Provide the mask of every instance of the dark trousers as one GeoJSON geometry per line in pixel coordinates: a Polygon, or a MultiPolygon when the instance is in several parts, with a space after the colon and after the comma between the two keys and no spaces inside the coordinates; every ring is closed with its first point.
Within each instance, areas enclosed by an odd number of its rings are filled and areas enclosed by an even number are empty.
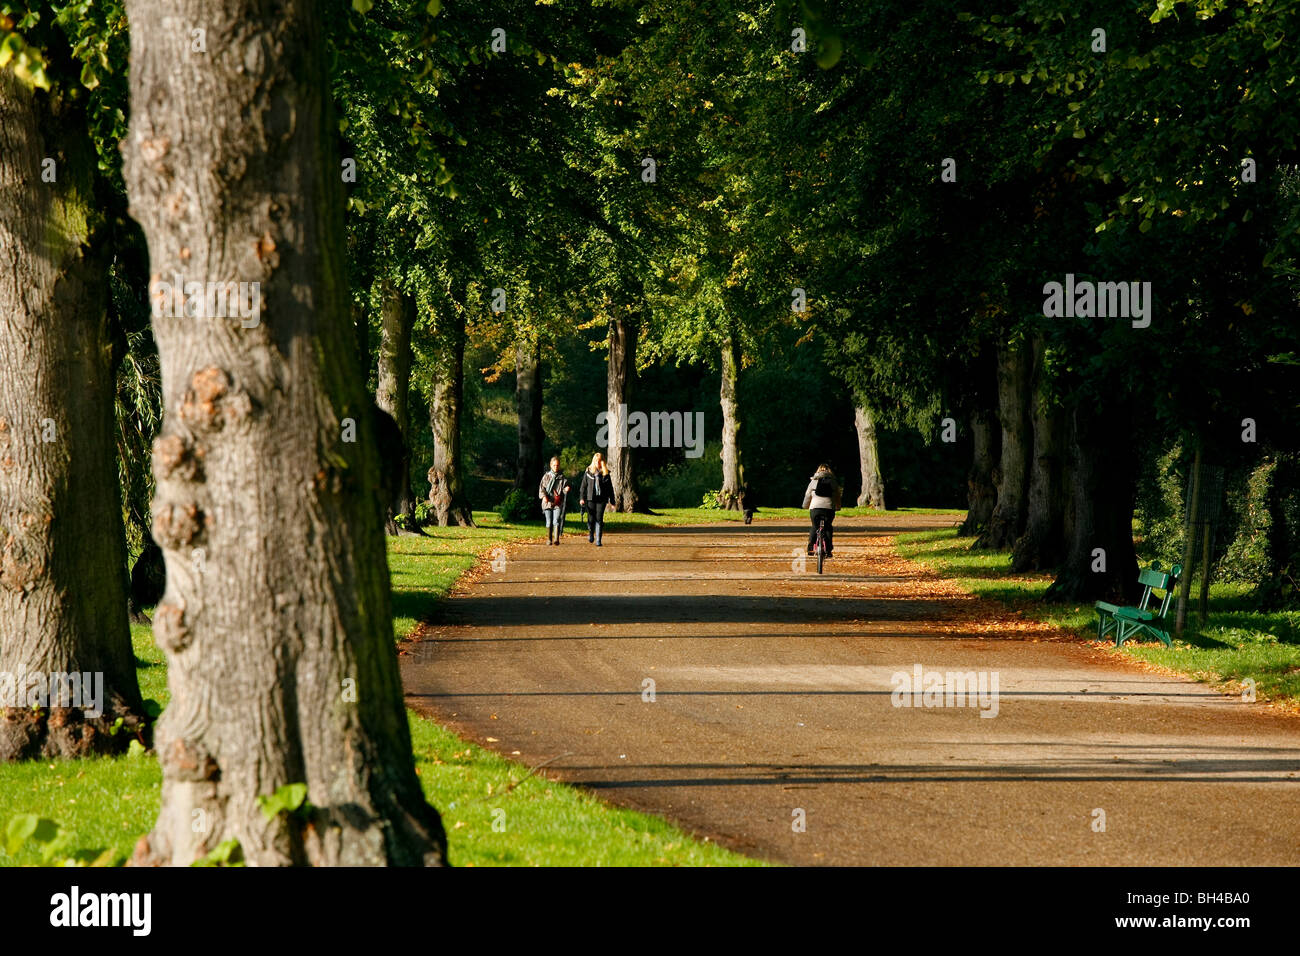
{"type": "Polygon", "coordinates": [[[603,514],[607,503],[603,501],[594,502],[588,501],[587,506],[587,522],[589,530],[589,540],[601,541],[603,526],[603,514]]]}
{"type": "Polygon", "coordinates": [[[814,550],[817,527],[820,521],[825,520],[824,536],[827,554],[831,554],[833,550],[832,527],[835,513],[833,509],[810,509],[811,525],[808,542],[808,551],[814,550]]]}

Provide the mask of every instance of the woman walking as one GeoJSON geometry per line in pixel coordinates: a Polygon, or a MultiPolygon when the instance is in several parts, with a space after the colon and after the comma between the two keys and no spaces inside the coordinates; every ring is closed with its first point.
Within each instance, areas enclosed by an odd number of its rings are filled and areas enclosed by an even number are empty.
{"type": "Polygon", "coordinates": [[[608,467],[599,451],[594,455],[590,466],[584,471],[580,491],[580,505],[585,510],[589,532],[589,543],[593,542],[598,546],[602,546],[603,515],[606,507],[613,499],[612,481],[608,467]]]}
{"type": "Polygon", "coordinates": [[[558,457],[553,455],[549,462],[550,468],[542,477],[539,486],[539,497],[548,534],[548,544],[558,545],[562,535],[566,501],[570,486],[568,481],[561,471],[558,457]]]}

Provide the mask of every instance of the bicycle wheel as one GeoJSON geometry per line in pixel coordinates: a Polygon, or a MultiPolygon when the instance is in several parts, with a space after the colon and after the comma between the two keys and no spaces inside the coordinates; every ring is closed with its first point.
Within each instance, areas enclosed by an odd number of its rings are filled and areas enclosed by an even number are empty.
{"type": "Polygon", "coordinates": [[[824,537],[822,532],[819,528],[816,547],[817,555],[817,569],[819,574],[822,574],[826,551],[824,537]]]}

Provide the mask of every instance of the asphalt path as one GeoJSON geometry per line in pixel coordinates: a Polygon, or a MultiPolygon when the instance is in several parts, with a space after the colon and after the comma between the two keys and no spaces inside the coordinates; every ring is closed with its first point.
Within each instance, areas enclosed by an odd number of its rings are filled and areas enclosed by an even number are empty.
{"type": "Polygon", "coordinates": [[[558,548],[536,541],[513,546],[458,587],[405,649],[402,664],[408,703],[461,734],[531,767],[549,760],[542,774],[586,787],[608,801],[662,815],[725,846],[765,859],[803,865],[1294,865],[1300,861],[1300,719],[1189,680],[1162,675],[978,600],[893,553],[895,533],[952,524],[952,516],[890,514],[837,522],[836,553],[821,576],[799,558],[806,531],[792,521],[654,528],[612,524],[601,549],[572,534],[558,548]]]}

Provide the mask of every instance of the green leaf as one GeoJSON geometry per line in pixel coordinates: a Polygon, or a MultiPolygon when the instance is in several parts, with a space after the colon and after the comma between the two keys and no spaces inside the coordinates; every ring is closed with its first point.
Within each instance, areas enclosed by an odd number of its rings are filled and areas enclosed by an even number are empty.
{"type": "Polygon", "coordinates": [[[354,10],[363,15],[369,12],[373,6],[373,0],[352,0],[352,6],[354,10]]]}
{"type": "Polygon", "coordinates": [[[440,12],[442,7],[441,0],[429,0],[426,6],[426,12],[431,16],[437,16],[440,12]]]}
{"type": "Polygon", "coordinates": [[[816,59],[817,65],[824,69],[829,69],[835,66],[841,58],[843,53],[843,42],[840,36],[831,34],[821,37],[820,49],[816,59]]]}
{"type": "Polygon", "coordinates": [[[237,839],[231,838],[223,842],[203,857],[193,862],[191,866],[195,867],[216,866],[242,866],[242,849],[237,839]]]}
{"type": "Polygon", "coordinates": [[[24,44],[20,36],[14,33],[9,33],[0,42],[0,69],[7,65],[14,55],[23,50],[24,44]]]}
{"type": "Polygon", "coordinates": [[[307,785],[302,783],[285,784],[279,788],[271,795],[259,795],[258,800],[264,815],[268,820],[273,819],[281,812],[293,813],[303,806],[307,795],[307,785]]]}
{"type": "Polygon", "coordinates": [[[6,828],[6,839],[5,846],[7,854],[11,856],[15,855],[25,842],[34,835],[41,819],[33,814],[23,814],[12,817],[6,828]]]}
{"type": "Polygon", "coordinates": [[[145,746],[137,739],[131,741],[128,746],[127,753],[127,758],[136,758],[143,757],[147,752],[145,746]]]}
{"type": "MultiPolygon", "coordinates": [[[[53,827],[54,835],[46,842],[42,852],[42,861],[48,865],[53,865],[56,860],[67,862],[71,861],[75,864],[76,859],[75,852],[71,850],[72,834],[68,832],[60,832],[57,824],[52,821],[43,821],[48,823],[53,827]]],[[[38,827],[38,832],[34,835],[33,839],[41,840],[41,829],[38,827]]]]}

